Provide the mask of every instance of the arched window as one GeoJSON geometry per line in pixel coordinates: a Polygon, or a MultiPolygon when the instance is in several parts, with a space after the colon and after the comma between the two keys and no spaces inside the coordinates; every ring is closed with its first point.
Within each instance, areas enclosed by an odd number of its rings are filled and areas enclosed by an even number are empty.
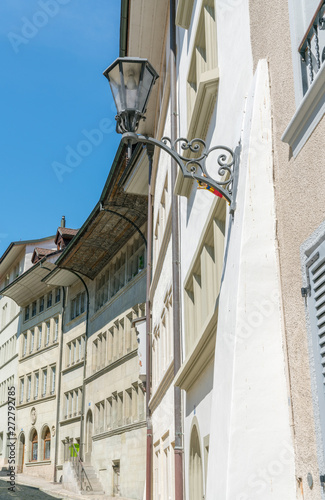
{"type": "Polygon", "coordinates": [[[190,494],[190,500],[201,500],[203,497],[203,478],[202,461],[200,445],[199,437],[196,425],[194,425],[192,429],[190,444],[190,453],[189,472],[190,494]]]}
{"type": "Polygon", "coordinates": [[[44,460],[49,460],[50,458],[51,439],[50,431],[48,427],[46,427],[43,432],[43,443],[44,441],[43,456],[44,460]]]}
{"type": "Polygon", "coordinates": [[[37,461],[38,457],[38,438],[37,431],[34,429],[31,434],[31,461],[37,461]]]}

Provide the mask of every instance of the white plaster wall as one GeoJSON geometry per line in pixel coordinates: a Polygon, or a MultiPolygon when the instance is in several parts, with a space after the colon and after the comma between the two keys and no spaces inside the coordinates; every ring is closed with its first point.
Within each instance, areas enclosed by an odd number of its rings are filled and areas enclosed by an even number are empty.
{"type": "MultiPolygon", "coordinates": [[[[226,2],[222,0],[215,0],[215,8],[217,23],[219,85],[216,106],[212,115],[205,143],[211,146],[222,144],[234,149],[240,140],[245,102],[252,78],[252,58],[250,46],[249,13],[247,0],[236,2],[226,2]]],[[[189,498],[188,483],[190,432],[194,414],[194,405],[196,400],[195,416],[198,421],[201,444],[202,461],[204,462],[203,437],[210,433],[210,449],[217,446],[221,437],[210,429],[210,422],[212,394],[213,362],[203,372],[197,382],[185,395],[184,431],[185,475],[186,498],[189,498]],[[198,387],[206,394],[204,398],[199,398],[198,387]]],[[[181,281],[183,285],[210,209],[215,198],[211,193],[197,189],[197,184],[195,183],[189,198],[180,197],[181,227],[181,281]]],[[[179,136],[187,137],[187,95],[184,91],[187,86],[187,80],[198,20],[202,5],[202,0],[196,0],[194,4],[190,30],[177,29],[179,43],[178,50],[178,70],[179,136]]],[[[213,175],[217,156],[211,155],[207,162],[208,171],[213,175]]],[[[218,487],[211,499],[216,498],[216,491],[219,491],[220,499],[225,500],[225,490],[218,487]]],[[[182,296],[183,329],[184,345],[186,333],[184,329],[184,297],[182,296]]],[[[218,409],[223,407],[223,401],[218,399],[218,409]]],[[[226,218],[226,240],[228,229],[228,222],[226,218]]],[[[213,414],[211,420],[215,425],[215,415],[213,414]]],[[[214,383],[219,385],[220,381],[215,379],[214,383]]],[[[210,475],[215,476],[215,469],[210,475]]],[[[224,358],[222,365],[227,362],[224,358]]],[[[224,429],[218,431],[224,433],[224,429]]]]}
{"type": "MultiPolygon", "coordinates": [[[[3,432],[3,446],[0,455],[0,468],[7,464],[7,459],[8,451],[6,446],[7,444],[8,420],[8,406],[5,402],[0,408],[0,432],[3,432]]],[[[17,381],[18,361],[18,357],[14,356],[4,367],[0,369],[0,383],[4,382],[13,375],[16,394],[16,403],[18,400],[18,385],[17,381]]],[[[3,346],[13,335],[17,334],[19,322],[19,315],[14,315],[15,319],[10,322],[0,333],[0,345],[3,346]]],[[[15,309],[18,307],[13,300],[3,297],[0,301],[0,312],[3,306],[7,301],[9,310],[12,305],[15,309]]],[[[19,314],[19,307],[18,312],[19,314]]]]}
{"type": "MultiPolygon", "coordinates": [[[[44,402],[36,401],[18,410],[17,426],[16,427],[18,430],[17,435],[24,431],[25,437],[25,449],[23,473],[42,477],[50,481],[53,480],[54,470],[54,460],[56,431],[54,436],[52,436],[52,427],[56,425],[56,405],[57,403],[56,398],[44,402]],[[51,445],[50,460],[44,460],[43,454],[44,450],[41,437],[44,426],[48,426],[51,432],[51,445]],[[38,434],[38,458],[37,462],[30,462],[31,454],[30,432],[34,427],[38,434]],[[35,424],[32,426],[31,415],[31,410],[34,406],[36,410],[37,418],[35,424]]],[[[18,462],[18,453],[15,458],[18,462]]]]}
{"type": "Polygon", "coordinates": [[[213,401],[211,418],[214,422],[211,432],[208,472],[207,499],[228,499],[243,500],[283,498],[287,500],[295,498],[294,458],[288,405],[283,346],[283,331],[275,231],[270,93],[267,61],[259,62],[252,88],[248,98],[244,128],[236,213],[230,235],[224,280],[220,295],[218,329],[216,346],[213,401]]]}
{"type": "Polygon", "coordinates": [[[104,490],[107,495],[113,495],[113,461],[120,460],[120,488],[122,497],[142,500],[143,496],[145,477],[146,445],[146,426],[141,427],[143,428],[132,430],[126,433],[116,434],[108,438],[98,440],[93,442],[92,461],[104,490]]]}

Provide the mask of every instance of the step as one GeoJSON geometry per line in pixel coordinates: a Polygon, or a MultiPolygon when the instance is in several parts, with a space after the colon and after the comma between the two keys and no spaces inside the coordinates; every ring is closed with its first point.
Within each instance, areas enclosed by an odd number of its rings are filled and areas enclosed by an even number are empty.
{"type": "Polygon", "coordinates": [[[103,490],[89,491],[83,491],[85,490],[81,491],[81,494],[84,495],[90,495],[88,496],[95,495],[105,495],[105,492],[103,490]]]}

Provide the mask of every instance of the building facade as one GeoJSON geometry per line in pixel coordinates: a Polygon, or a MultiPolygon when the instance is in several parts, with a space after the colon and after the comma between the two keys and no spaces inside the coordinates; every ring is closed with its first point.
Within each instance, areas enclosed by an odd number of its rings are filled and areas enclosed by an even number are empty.
{"type": "MultiPolygon", "coordinates": [[[[8,440],[8,389],[13,386],[17,397],[18,385],[18,348],[20,324],[22,320],[20,307],[10,298],[6,296],[1,296],[0,301],[0,319],[1,323],[0,338],[0,383],[1,399],[0,416],[1,420],[0,441],[1,450],[0,455],[0,467],[5,467],[8,463],[8,450],[7,446],[8,440]]],[[[0,260],[0,288],[2,289],[8,286],[32,266],[32,259],[34,248],[38,245],[42,245],[50,253],[55,246],[52,237],[40,240],[21,241],[11,243],[3,255],[0,260]]]]}
{"type": "MultiPolygon", "coordinates": [[[[325,262],[322,153],[320,145],[324,126],[324,85],[325,7],[323,2],[283,0],[265,3],[242,0],[122,1],[120,56],[147,58],[160,75],[149,99],[146,121],[140,121],[138,133],[154,137],[186,138],[178,144],[190,169],[195,163],[195,150],[189,150],[187,142],[199,137],[207,172],[225,184],[231,171],[221,167],[233,158],[238,166],[238,183],[233,182],[233,204],[181,174],[166,152],[156,147],[153,155],[139,144],[128,148],[121,141],[100,199],[77,234],[59,228],[55,240],[12,245],[0,260],[1,283],[4,288],[0,304],[0,396],[4,414],[8,387],[14,384],[17,391],[19,470],[60,480],[76,492],[88,485],[76,475],[72,457],[94,481],[94,489],[110,495],[149,500],[183,500],[324,499],[325,476],[324,324],[325,262]]],[[[5,449],[6,429],[0,430],[0,451],[5,449]]]]}

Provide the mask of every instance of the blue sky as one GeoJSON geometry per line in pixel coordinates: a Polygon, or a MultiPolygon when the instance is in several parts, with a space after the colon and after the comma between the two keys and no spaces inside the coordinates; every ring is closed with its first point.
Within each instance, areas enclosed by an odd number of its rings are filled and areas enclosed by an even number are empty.
{"type": "Polygon", "coordinates": [[[11,241],[41,238],[55,233],[62,215],[66,215],[67,227],[77,228],[81,226],[98,200],[121,138],[115,131],[115,109],[107,80],[102,75],[103,70],[118,56],[119,44],[120,0],[0,0],[0,50],[2,69],[0,82],[1,116],[0,164],[1,182],[0,255],[4,252],[11,241]]]}

